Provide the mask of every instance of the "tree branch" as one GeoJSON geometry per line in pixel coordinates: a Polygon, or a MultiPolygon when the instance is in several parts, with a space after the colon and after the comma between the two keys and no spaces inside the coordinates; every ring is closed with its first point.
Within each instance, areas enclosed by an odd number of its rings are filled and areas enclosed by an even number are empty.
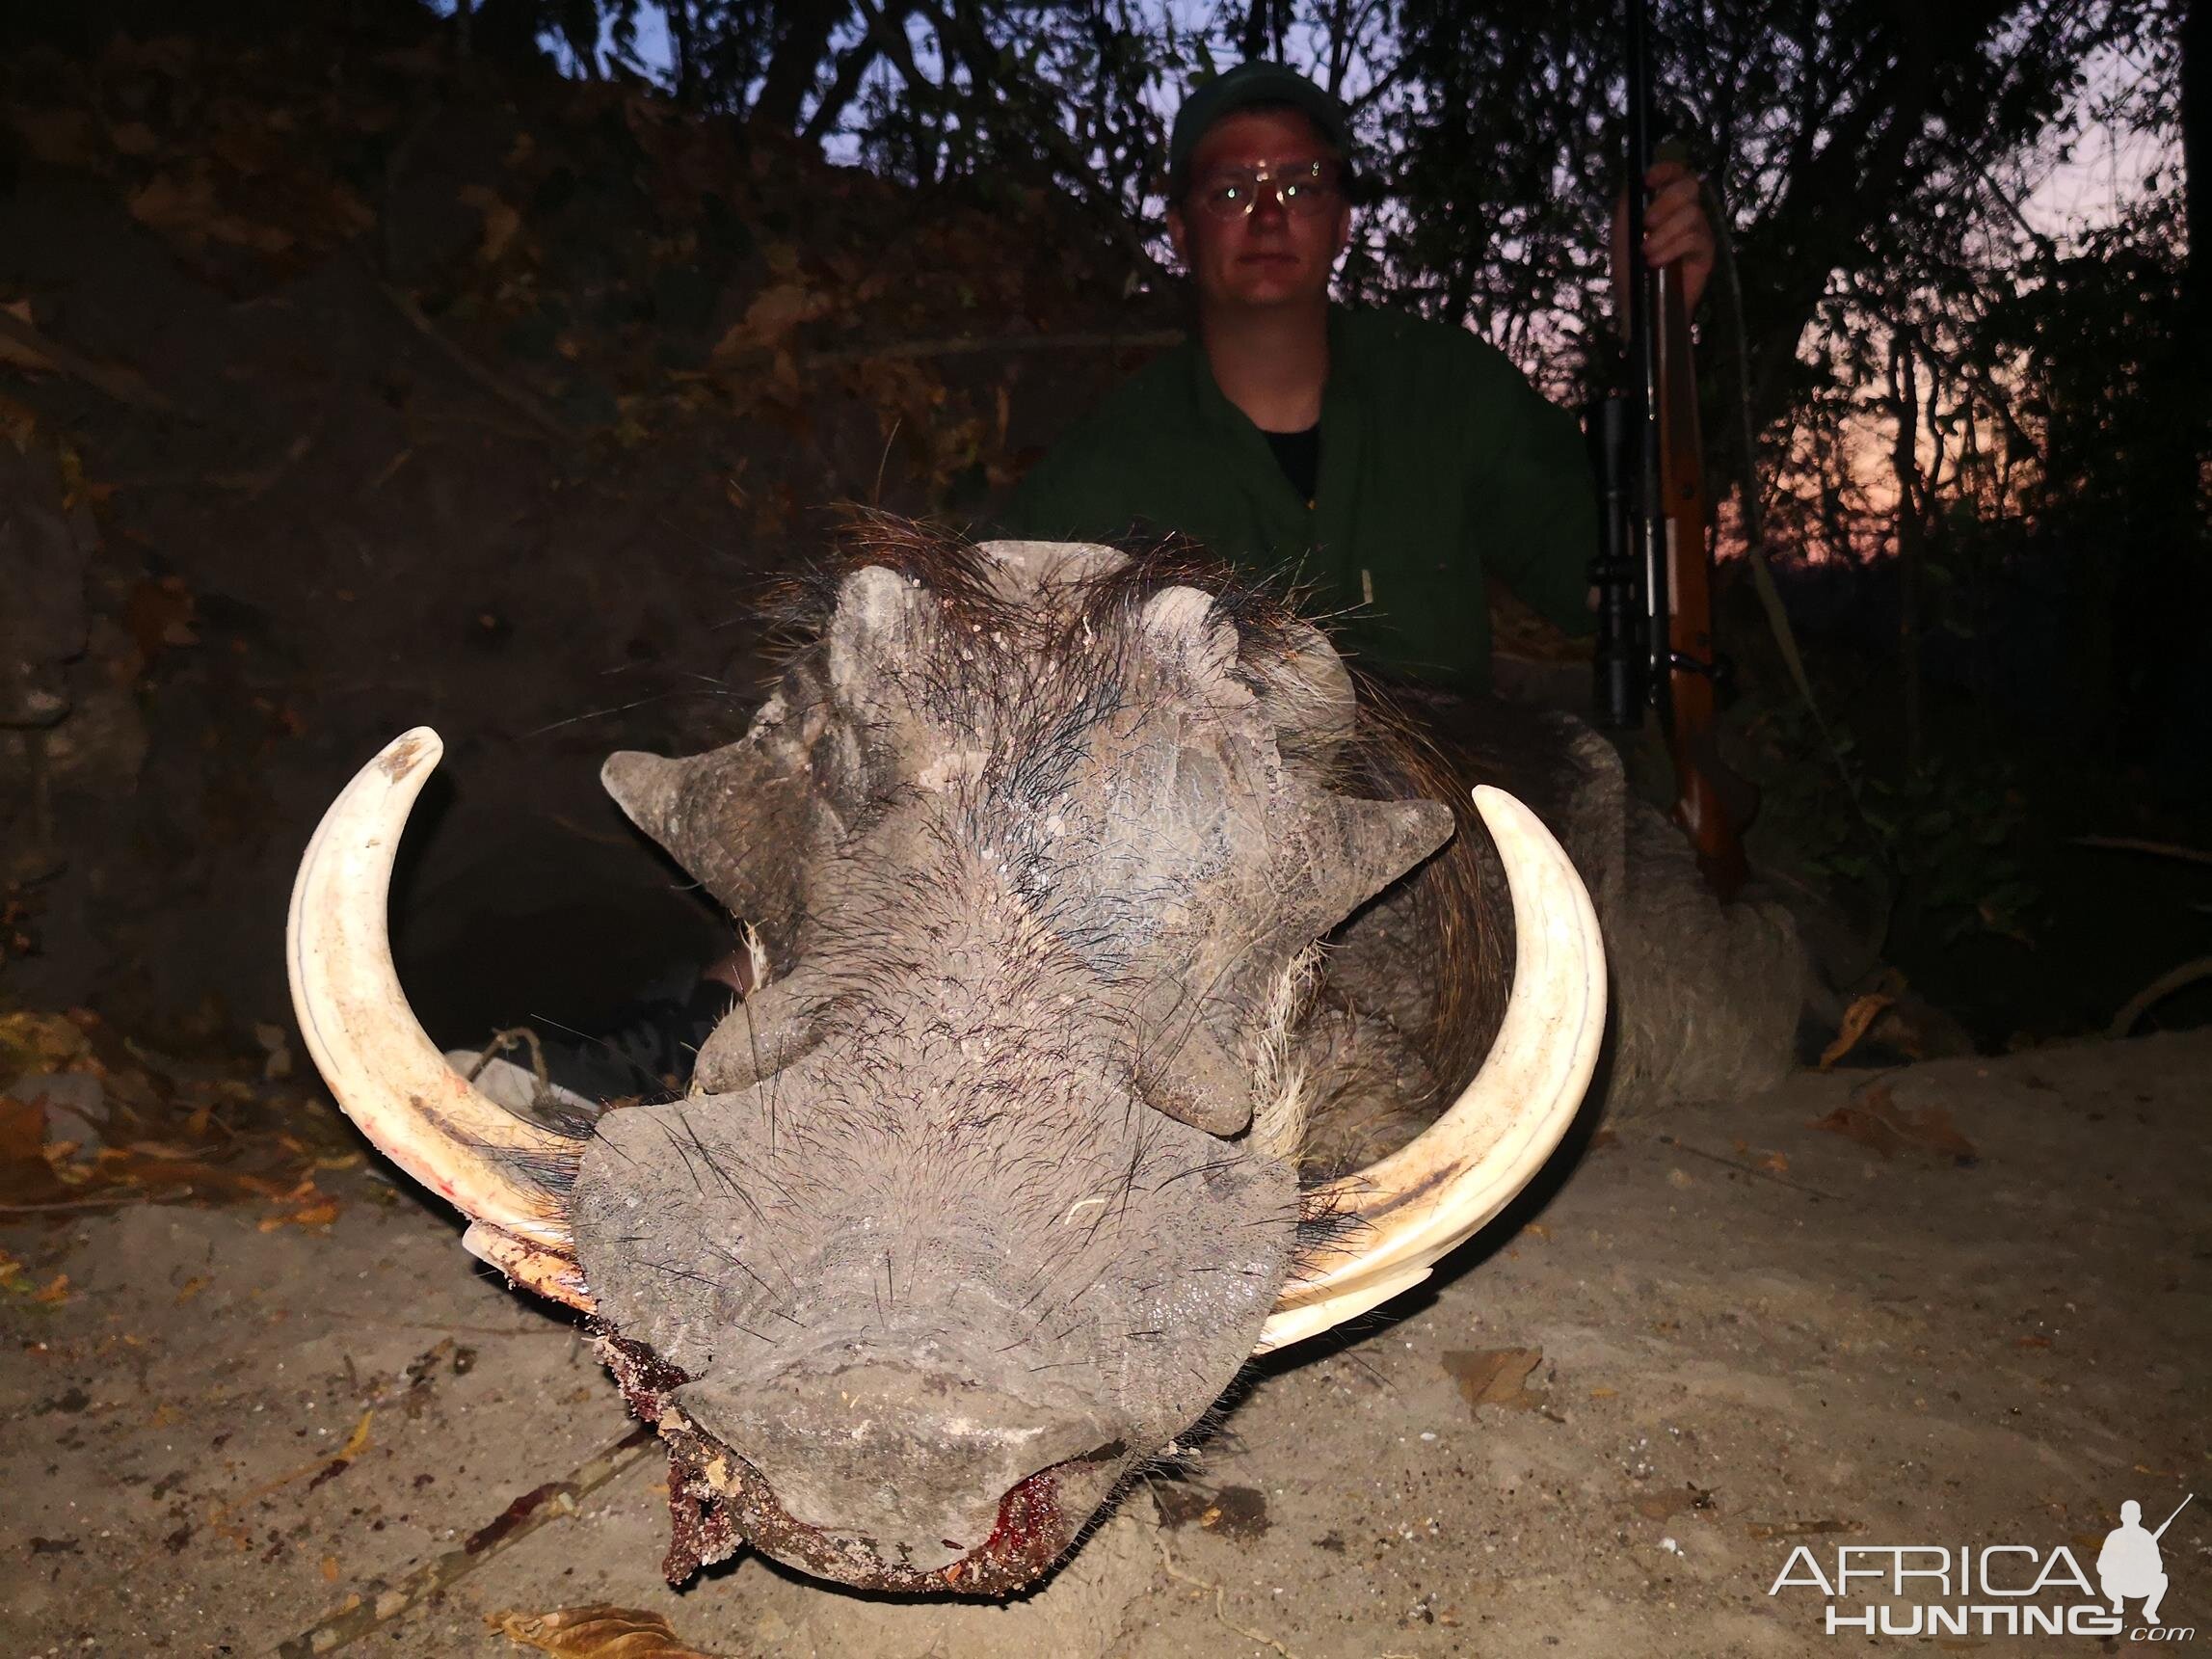
{"type": "MultiPolygon", "coordinates": [[[[1108,228],[1141,269],[1157,273],[1160,267],[1134,229],[1125,204],[1117,198],[1104,197],[1095,183],[1097,170],[1094,161],[1078,151],[1052,110],[1027,110],[1025,130],[1043,146],[1062,171],[1062,183],[1108,228]]],[[[922,9],[940,37],[966,64],[979,98],[996,90],[998,101],[1010,106],[1030,89],[1013,82],[1000,71],[996,48],[960,8],[961,0],[941,8],[931,0],[922,0],[922,9]]]]}
{"type": "Polygon", "coordinates": [[[902,40],[904,22],[913,10],[913,0],[892,0],[880,10],[866,0],[856,0],[868,24],[860,40],[840,54],[832,80],[801,132],[803,141],[819,145],[856,94],[867,68],[890,48],[890,37],[896,32],[902,40]]]}
{"type": "Polygon", "coordinates": [[[800,106],[813,86],[832,35],[850,13],[853,0],[784,0],[773,9],[778,24],[776,42],[764,73],[762,87],[750,114],[750,120],[787,133],[797,128],[800,106]]]}

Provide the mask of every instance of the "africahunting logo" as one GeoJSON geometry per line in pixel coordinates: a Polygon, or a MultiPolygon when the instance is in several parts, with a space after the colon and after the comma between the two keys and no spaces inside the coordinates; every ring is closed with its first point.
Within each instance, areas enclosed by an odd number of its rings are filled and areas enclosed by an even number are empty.
{"type": "Polygon", "coordinates": [[[1768,1592],[1812,1590],[1826,1597],[1824,1627],[1828,1635],[1920,1637],[2022,1635],[2124,1636],[2130,1642],[2192,1642],[2195,1628],[2163,1623],[2160,1611],[2169,1586],[2159,1541],[2195,1494],[2189,1494],[2154,1532],[2142,1526],[2140,1504],[2131,1498],[2120,1506],[2120,1525],[2108,1534],[2095,1559],[2093,1581],[2065,1543],[2044,1552],[2029,1544],[1963,1545],[1837,1545],[1829,1567],[1805,1544],[1797,1545],[1768,1592]],[[1857,1598],[1879,1594],[1881,1602],[1857,1598]]]}

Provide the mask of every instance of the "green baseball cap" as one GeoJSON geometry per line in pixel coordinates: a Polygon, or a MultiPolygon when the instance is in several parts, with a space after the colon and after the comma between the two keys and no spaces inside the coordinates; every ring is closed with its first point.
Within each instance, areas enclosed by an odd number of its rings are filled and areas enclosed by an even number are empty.
{"type": "Polygon", "coordinates": [[[1203,83],[1185,99],[1173,122],[1168,150],[1169,196],[1179,198],[1186,182],[1191,157],[1205,134],[1225,116],[1256,105],[1286,104],[1308,116],[1325,142],[1348,160],[1351,147],[1349,120],[1342,103],[1317,84],[1285,65],[1255,59],[1203,83]]]}

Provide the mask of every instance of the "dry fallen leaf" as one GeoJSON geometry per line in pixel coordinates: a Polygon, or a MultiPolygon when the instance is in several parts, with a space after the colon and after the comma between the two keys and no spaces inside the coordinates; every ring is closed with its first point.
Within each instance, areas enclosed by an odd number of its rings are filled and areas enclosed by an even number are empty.
{"type": "Polygon", "coordinates": [[[1544,1391],[1526,1388],[1526,1379],[1543,1358],[1541,1349],[1504,1349],[1472,1351],[1447,1351],[1440,1361],[1472,1410],[1486,1405],[1520,1410],[1540,1409],[1548,1401],[1544,1391]]]}
{"type": "Polygon", "coordinates": [[[40,431],[39,416],[30,407],[13,398],[0,393],[0,436],[20,450],[28,449],[40,431]]]}
{"type": "Polygon", "coordinates": [[[370,1428],[376,1411],[373,1407],[365,1411],[342,1448],[332,1458],[319,1458],[278,1476],[239,1495],[213,1503],[209,1514],[209,1524],[225,1537],[236,1536],[224,1523],[225,1516],[303,1478],[312,1476],[307,1489],[311,1491],[344,1472],[370,1445],[370,1428]]]}
{"type": "Polygon", "coordinates": [[[495,264],[509,249],[521,227],[521,214],[490,188],[482,185],[468,185],[460,190],[459,201],[477,209],[484,214],[484,231],[477,257],[485,265],[495,264]]]}
{"type": "Polygon", "coordinates": [[[511,1610],[486,1616],[488,1624],[517,1642],[564,1659],[718,1659],[679,1640],[664,1616],[600,1602],[536,1615],[511,1610]]]}
{"type": "Polygon", "coordinates": [[[250,248],[266,254],[280,254],[294,246],[295,234],[280,227],[253,222],[221,207],[211,175],[204,164],[194,167],[184,178],[167,174],[158,174],[130,198],[126,207],[135,219],[178,245],[195,252],[210,240],[250,248]]]}
{"type": "Polygon", "coordinates": [[[284,1081],[292,1075],[295,1065],[285,1028],[270,1023],[256,1023],[253,1026],[256,1041],[266,1056],[262,1071],[263,1081],[284,1081]]]}
{"type": "Polygon", "coordinates": [[[30,1070],[56,1071],[75,1068],[70,1064],[86,1055],[89,1045],[81,1025],[62,1015],[19,1011],[0,1016],[0,1082],[30,1070]]]}
{"type": "Polygon", "coordinates": [[[1824,1049],[1818,1063],[1818,1070],[1825,1072],[1829,1070],[1861,1041],[1879,1015],[1895,1003],[1895,995],[1885,992],[1871,992],[1854,999],[1847,1010],[1836,1037],[1824,1049]]]}
{"type": "Polygon", "coordinates": [[[373,1408],[365,1411],[337,1456],[338,1460],[351,1461],[369,1446],[369,1432],[374,1414],[373,1408]]]}
{"type": "MultiPolygon", "coordinates": [[[[55,367],[48,356],[34,343],[0,335],[0,361],[36,372],[49,372],[55,367]]],[[[36,327],[30,300],[26,298],[15,302],[0,303],[0,311],[5,311],[36,335],[36,327]]]]}
{"type": "Polygon", "coordinates": [[[834,306],[833,298],[799,281],[786,281],[767,287],[753,300],[742,319],[727,332],[710,355],[718,365],[756,351],[781,351],[795,329],[825,314],[834,306]]]}
{"type": "Polygon", "coordinates": [[[171,576],[157,580],[143,580],[134,586],[125,602],[124,623],[137,648],[137,660],[131,666],[132,675],[160,656],[169,648],[194,645],[200,642],[194,625],[196,606],[194,596],[180,577],[171,576]]]}
{"type": "Polygon", "coordinates": [[[1896,1105],[1889,1084],[1881,1083],[1856,1092],[1851,1100],[1809,1127],[1839,1134],[1875,1151],[1886,1159],[1903,1148],[1915,1148],[1949,1158],[1963,1167],[1977,1162],[1978,1154],[1972,1143],[1959,1131],[1941,1106],[1931,1106],[1915,1111],[1896,1105]]]}
{"type": "Polygon", "coordinates": [[[1664,1521],[1678,1512],[1710,1511],[1714,1508],[1712,1491],[1690,1483],[1679,1488],[1666,1487],[1636,1494],[1632,1500],[1635,1509],[1646,1518],[1664,1521]]]}
{"type": "Polygon", "coordinates": [[[0,1206],[37,1207],[68,1200],[73,1191],[62,1178],[46,1153],[44,1102],[26,1102],[0,1096],[0,1206]]]}
{"type": "Polygon", "coordinates": [[[283,1208],[281,1213],[263,1217],[258,1224],[258,1231],[267,1233],[288,1224],[307,1227],[326,1226],[335,1219],[339,1209],[337,1201],[318,1190],[310,1172],[289,1191],[269,1192],[283,1208]]]}

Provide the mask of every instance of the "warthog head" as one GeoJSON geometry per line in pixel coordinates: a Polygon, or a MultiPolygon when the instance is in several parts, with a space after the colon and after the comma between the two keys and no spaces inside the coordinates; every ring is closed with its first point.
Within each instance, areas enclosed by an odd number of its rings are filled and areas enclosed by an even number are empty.
{"type": "Polygon", "coordinates": [[[303,1032],[339,1101],[387,1155],[471,1217],[467,1246],[530,1289],[593,1314],[618,1378],[672,1446],[678,1575],[741,1541],[820,1576],[878,1588],[1003,1594],[1046,1569],[1130,1474],[1201,1419],[1249,1355],[1324,1329],[1407,1288],[1507,1201],[1553,1149],[1586,1086],[1603,1019],[1603,972],[1590,905],[1557,844],[1508,796],[1477,791],[1514,895],[1518,963],[1503,1030],[1479,1075],[1426,1134],[1358,1175],[1301,1189],[1296,1170],[1306,1094],[1294,1045],[1319,940],[1452,835],[1444,804],[1359,797],[1361,723],[1347,674],[1320,632],[1281,609],[1158,560],[1042,543],[945,549],[912,537],[876,547],[822,582],[803,648],[741,741],[687,761],[617,754],[603,775],[620,805],[750,926],[764,978],[706,1044],[687,1098],[614,1109],[573,1136],[522,1122],[450,1071],[418,1027],[394,977],[383,917],[395,843],[439,745],[421,729],[395,741],[339,796],[306,855],[292,905],[290,961],[303,1032]]]}

